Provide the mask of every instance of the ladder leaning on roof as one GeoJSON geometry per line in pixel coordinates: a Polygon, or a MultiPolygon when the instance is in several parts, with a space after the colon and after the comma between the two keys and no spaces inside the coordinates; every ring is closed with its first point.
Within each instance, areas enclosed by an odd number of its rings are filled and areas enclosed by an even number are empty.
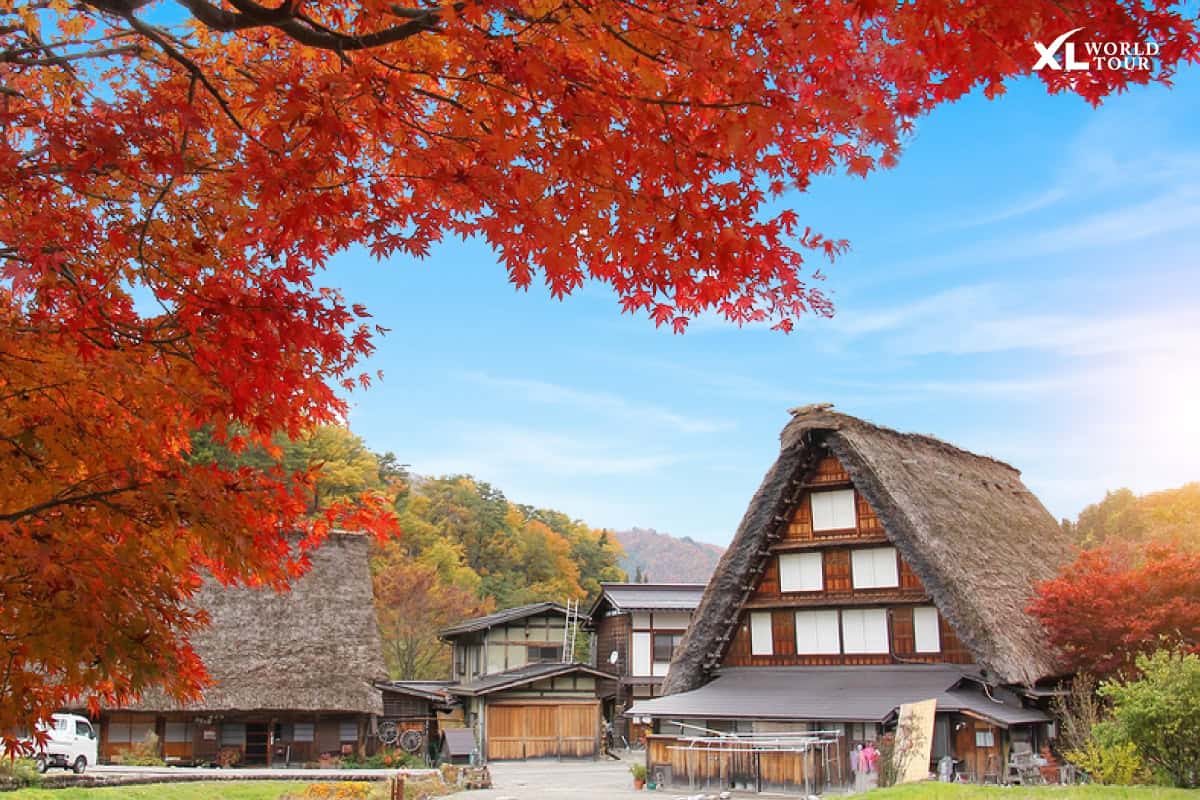
{"type": "Polygon", "coordinates": [[[579,618],[579,600],[569,598],[566,603],[566,622],[563,634],[563,650],[561,659],[562,663],[570,663],[574,661],[574,655],[579,618]]]}

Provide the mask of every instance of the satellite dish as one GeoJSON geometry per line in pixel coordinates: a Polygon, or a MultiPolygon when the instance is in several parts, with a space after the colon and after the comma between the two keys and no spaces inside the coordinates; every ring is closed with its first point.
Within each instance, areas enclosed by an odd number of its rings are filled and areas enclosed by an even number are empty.
{"type": "Polygon", "coordinates": [[[608,660],[610,664],[615,665],[618,663],[619,657],[618,651],[613,650],[610,655],[608,660]]]}

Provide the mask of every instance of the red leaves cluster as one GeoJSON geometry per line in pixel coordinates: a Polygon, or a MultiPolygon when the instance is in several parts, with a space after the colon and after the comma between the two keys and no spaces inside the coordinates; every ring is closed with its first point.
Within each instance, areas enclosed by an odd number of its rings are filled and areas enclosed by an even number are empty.
{"type": "Polygon", "coordinates": [[[1136,656],[1167,646],[1181,646],[1200,653],[1200,553],[1175,544],[1153,543],[1138,551],[1131,546],[1112,545],[1085,551],[1054,580],[1041,584],[1029,610],[1045,625],[1050,641],[1062,655],[1064,671],[1082,671],[1103,677],[1132,666],[1136,656]]]}
{"type": "MultiPolygon", "coordinates": [[[[446,236],[479,237],[493,246],[515,286],[542,280],[560,298],[592,280],[610,285],[625,309],[681,330],[698,314],[713,312],[737,324],[764,321],[787,330],[803,312],[832,313],[805,256],[835,256],[846,244],[801,228],[793,213],[768,206],[777,194],[838,168],[858,175],[894,162],[912,118],[981,84],[993,92],[1036,60],[1032,44],[1083,24],[1095,39],[1160,43],[1159,70],[1149,73],[1042,74],[1051,91],[1070,89],[1093,101],[1138,81],[1167,80],[1178,63],[1197,60],[1197,30],[1185,4],[1123,0],[844,2],[781,5],[773,0],[507,0],[446,4],[326,0],[257,7],[253,0],[217,5],[198,0],[159,13],[140,0],[0,0],[0,649],[0,732],[79,695],[114,697],[163,680],[177,693],[193,692],[203,678],[185,643],[196,617],[185,605],[198,571],[208,567],[227,579],[282,584],[298,567],[284,545],[287,531],[304,527],[315,543],[330,520],[306,521],[301,485],[279,474],[197,467],[187,460],[188,433],[203,425],[265,445],[276,430],[293,435],[339,417],[345,407],[336,390],[368,383],[358,370],[377,332],[317,277],[330,255],[360,244],[377,257],[424,254],[446,236]],[[192,13],[189,25],[155,27],[192,13]]],[[[354,524],[379,530],[389,523],[376,508],[354,524]]]]}

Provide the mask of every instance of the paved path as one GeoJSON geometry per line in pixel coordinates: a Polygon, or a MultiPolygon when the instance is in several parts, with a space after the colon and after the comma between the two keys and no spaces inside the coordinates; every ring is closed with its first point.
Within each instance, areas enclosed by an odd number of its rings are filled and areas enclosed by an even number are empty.
{"type": "Polygon", "coordinates": [[[493,783],[493,789],[458,793],[451,796],[456,800],[500,800],[505,797],[514,800],[634,800],[645,800],[656,795],[666,800],[675,797],[673,793],[649,795],[634,790],[628,761],[574,761],[536,760],[524,762],[494,762],[490,766],[493,783]]]}
{"type": "MultiPolygon", "coordinates": [[[[219,780],[274,779],[283,780],[375,780],[384,779],[398,772],[394,769],[352,769],[252,768],[223,769],[200,767],[157,767],[110,765],[97,765],[88,768],[87,773],[98,777],[156,777],[219,780]]],[[[433,770],[405,770],[410,774],[433,773],[433,770]]]]}

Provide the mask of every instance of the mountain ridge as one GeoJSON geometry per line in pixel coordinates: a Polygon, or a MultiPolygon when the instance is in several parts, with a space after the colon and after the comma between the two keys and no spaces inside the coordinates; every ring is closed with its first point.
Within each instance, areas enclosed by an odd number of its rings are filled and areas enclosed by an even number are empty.
{"type": "Polygon", "coordinates": [[[618,564],[628,575],[630,581],[636,581],[639,573],[645,582],[662,583],[707,583],[725,549],[717,545],[696,541],[687,536],[679,537],[650,528],[636,528],[614,532],[615,537],[625,551],[625,555],[618,564]]]}

